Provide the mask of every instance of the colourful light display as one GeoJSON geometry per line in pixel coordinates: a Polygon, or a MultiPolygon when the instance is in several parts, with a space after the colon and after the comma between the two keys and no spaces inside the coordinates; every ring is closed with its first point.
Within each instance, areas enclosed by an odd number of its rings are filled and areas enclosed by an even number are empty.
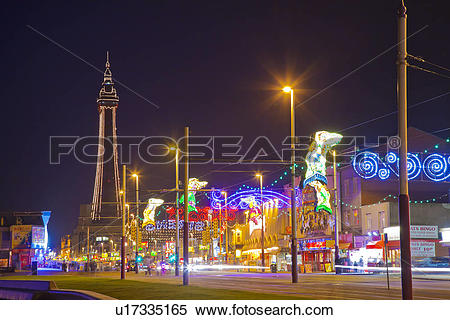
{"type": "MultiPolygon", "coordinates": [[[[378,154],[367,151],[357,154],[353,159],[352,164],[355,172],[363,178],[368,179],[376,177],[386,181],[392,174],[398,177],[399,170],[398,165],[399,160],[397,154],[391,152],[387,153],[383,160],[378,154]]],[[[449,168],[450,160],[450,156],[438,154],[436,153],[427,155],[421,162],[421,160],[418,154],[408,153],[407,156],[407,163],[408,179],[411,180],[416,179],[422,173],[429,179],[437,182],[447,180],[450,178],[450,172],[449,168]]]]}
{"type": "MultiPolygon", "coordinates": [[[[250,197],[255,197],[255,206],[260,208],[261,196],[260,190],[247,190],[243,191],[239,191],[227,197],[227,205],[228,209],[233,210],[249,210],[249,203],[243,200],[244,199],[250,197]]],[[[262,198],[264,203],[268,202],[272,202],[276,207],[281,208],[290,208],[290,198],[278,192],[269,190],[263,190],[262,198]]],[[[210,193],[210,206],[214,209],[225,208],[225,200],[223,195],[220,190],[218,190],[210,193]]],[[[296,193],[296,202],[297,206],[301,206],[301,192],[297,188],[296,193]]]]}
{"type": "Polygon", "coordinates": [[[146,207],[143,213],[144,217],[143,222],[143,227],[145,227],[150,224],[155,226],[155,212],[156,208],[163,204],[165,202],[162,199],[150,198],[146,207]]]}
{"type": "Polygon", "coordinates": [[[249,234],[251,235],[254,230],[261,229],[262,227],[263,220],[262,219],[262,214],[261,205],[258,206],[255,196],[247,196],[249,197],[242,198],[242,202],[247,204],[249,209],[246,212],[248,218],[249,228],[249,234]]]}
{"type": "MultiPolygon", "coordinates": [[[[190,178],[188,184],[188,189],[190,190],[188,194],[188,212],[192,212],[193,211],[197,212],[196,204],[196,200],[195,196],[196,192],[197,191],[206,186],[209,183],[206,181],[200,181],[196,178],[190,178]]],[[[184,202],[184,193],[180,199],[179,201],[182,205],[184,202]]]]}
{"type": "Polygon", "coordinates": [[[330,195],[326,185],[327,185],[326,170],[326,156],[330,149],[341,141],[342,135],[325,131],[319,131],[315,133],[315,138],[310,147],[305,159],[307,165],[307,169],[303,186],[311,185],[314,188],[318,202],[315,211],[324,210],[332,213],[330,201],[330,195]]]}

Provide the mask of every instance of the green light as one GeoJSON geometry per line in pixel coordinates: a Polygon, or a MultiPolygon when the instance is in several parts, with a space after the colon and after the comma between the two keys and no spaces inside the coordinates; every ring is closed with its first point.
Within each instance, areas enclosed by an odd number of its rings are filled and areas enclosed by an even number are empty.
{"type": "Polygon", "coordinates": [[[450,142],[450,138],[447,138],[446,141],[447,143],[450,142]]]}
{"type": "Polygon", "coordinates": [[[426,149],[425,148],[424,153],[427,153],[429,151],[426,149]]]}
{"type": "Polygon", "coordinates": [[[439,145],[437,143],[434,147],[436,148],[434,149],[438,149],[439,147],[439,145]]]}

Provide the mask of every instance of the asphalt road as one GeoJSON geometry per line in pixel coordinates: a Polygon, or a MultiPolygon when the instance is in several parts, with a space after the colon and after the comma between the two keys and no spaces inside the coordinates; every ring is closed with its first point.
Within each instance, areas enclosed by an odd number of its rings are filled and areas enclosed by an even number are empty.
{"type": "MultiPolygon", "coordinates": [[[[293,298],[320,299],[401,299],[401,292],[400,277],[396,274],[390,278],[390,290],[387,289],[386,275],[345,275],[323,274],[299,274],[299,282],[295,284],[290,283],[290,274],[282,273],[269,273],[217,272],[202,271],[190,274],[190,285],[213,288],[219,288],[250,291],[266,293],[276,293],[284,295],[292,295],[293,298]]],[[[414,279],[413,284],[413,291],[414,299],[450,299],[450,280],[414,279]]],[[[127,273],[127,279],[133,279],[143,281],[166,281],[172,283],[182,283],[182,277],[176,278],[172,275],[147,277],[142,274],[127,273]]]]}

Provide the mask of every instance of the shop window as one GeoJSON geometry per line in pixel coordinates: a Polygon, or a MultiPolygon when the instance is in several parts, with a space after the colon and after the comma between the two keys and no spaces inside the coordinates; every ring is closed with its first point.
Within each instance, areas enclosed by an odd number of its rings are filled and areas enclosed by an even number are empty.
{"type": "Polygon", "coordinates": [[[371,213],[367,213],[366,216],[366,223],[367,231],[372,231],[372,215],[371,213]]]}
{"type": "Polygon", "coordinates": [[[358,179],[357,177],[353,177],[352,184],[352,188],[353,194],[358,194],[358,179]]]}
{"type": "Polygon", "coordinates": [[[379,218],[380,224],[379,229],[382,230],[386,227],[386,222],[385,211],[381,211],[380,213],[379,211],[379,218]]]}
{"type": "Polygon", "coordinates": [[[359,225],[359,214],[358,209],[354,209],[353,212],[353,224],[355,225],[359,225]]]}
{"type": "Polygon", "coordinates": [[[343,196],[347,196],[349,195],[350,183],[350,179],[345,179],[344,181],[343,196]]]}
{"type": "Polygon", "coordinates": [[[349,224],[349,217],[350,215],[348,211],[345,211],[344,216],[344,224],[348,226],[349,224]]]}

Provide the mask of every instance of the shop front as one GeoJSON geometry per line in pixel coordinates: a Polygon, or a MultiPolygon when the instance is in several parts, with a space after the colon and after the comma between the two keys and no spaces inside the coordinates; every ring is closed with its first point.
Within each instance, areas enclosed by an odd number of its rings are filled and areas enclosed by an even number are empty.
{"type": "Polygon", "coordinates": [[[319,272],[332,272],[334,265],[334,240],[330,239],[322,238],[320,239],[305,239],[299,241],[299,246],[301,254],[301,259],[299,262],[300,268],[300,272],[304,273],[319,272]]]}

